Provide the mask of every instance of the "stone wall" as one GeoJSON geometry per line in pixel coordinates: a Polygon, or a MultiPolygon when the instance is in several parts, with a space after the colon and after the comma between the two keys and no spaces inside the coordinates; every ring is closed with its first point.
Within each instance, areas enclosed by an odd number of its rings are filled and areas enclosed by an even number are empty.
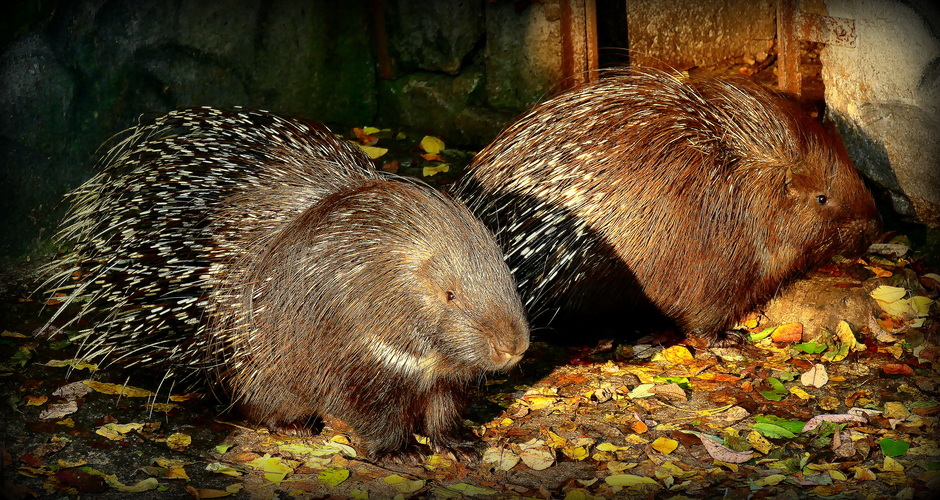
{"type": "Polygon", "coordinates": [[[356,0],[343,2],[296,0],[147,1],[103,0],[44,1],[4,6],[0,53],[0,189],[0,199],[0,255],[19,255],[47,242],[62,211],[61,196],[92,175],[96,148],[112,135],[135,124],[139,116],[194,105],[253,107],[348,127],[368,125],[402,127],[443,136],[449,144],[476,148],[490,140],[512,117],[544,97],[559,79],[561,59],[557,1],[527,3],[478,0],[356,0]],[[384,53],[389,67],[378,72],[378,52],[384,53]]]}

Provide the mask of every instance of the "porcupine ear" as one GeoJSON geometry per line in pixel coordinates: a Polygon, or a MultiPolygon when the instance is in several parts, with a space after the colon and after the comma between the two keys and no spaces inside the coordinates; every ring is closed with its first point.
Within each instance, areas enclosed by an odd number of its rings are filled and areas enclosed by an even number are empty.
{"type": "Polygon", "coordinates": [[[805,177],[807,169],[804,165],[798,164],[792,164],[785,167],[784,177],[783,181],[784,185],[784,192],[791,197],[795,196],[799,193],[798,184],[801,177],[805,177]]]}

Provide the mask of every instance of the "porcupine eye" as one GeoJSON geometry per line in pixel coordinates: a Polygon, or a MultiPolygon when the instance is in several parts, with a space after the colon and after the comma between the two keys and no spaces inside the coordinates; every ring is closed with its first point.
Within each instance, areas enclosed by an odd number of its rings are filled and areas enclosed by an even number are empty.
{"type": "Polygon", "coordinates": [[[823,206],[827,204],[828,200],[827,196],[823,194],[821,194],[816,196],[816,200],[819,205],[823,206]]]}
{"type": "Polygon", "coordinates": [[[445,295],[447,302],[451,302],[455,300],[456,298],[456,293],[452,291],[449,290],[445,292],[445,295]]]}

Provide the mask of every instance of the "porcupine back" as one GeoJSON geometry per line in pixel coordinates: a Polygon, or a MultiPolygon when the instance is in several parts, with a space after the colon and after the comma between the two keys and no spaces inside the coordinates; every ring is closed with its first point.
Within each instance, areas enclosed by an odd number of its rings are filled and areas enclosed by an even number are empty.
{"type": "Polygon", "coordinates": [[[794,275],[839,253],[857,253],[879,232],[880,220],[871,197],[839,141],[789,101],[748,80],[699,77],[682,78],[655,70],[633,68],[606,73],[600,80],[559,95],[529,111],[477,155],[454,191],[497,235],[533,320],[545,321],[551,315],[602,322],[635,322],[629,311],[648,306],[671,319],[684,331],[712,337],[773,296],[794,275]]]}
{"type": "Polygon", "coordinates": [[[71,206],[57,239],[73,249],[48,266],[57,273],[49,281],[68,294],[65,305],[80,296],[87,300],[78,315],[67,322],[89,323],[82,331],[82,354],[87,360],[118,361],[127,366],[141,365],[165,366],[170,380],[201,369],[205,352],[204,320],[210,263],[230,259],[238,247],[217,237],[213,212],[223,200],[239,192],[281,182],[282,178],[316,165],[329,164],[330,169],[315,169],[293,197],[286,197],[276,211],[243,215],[253,220],[257,228],[274,228],[304,210],[308,205],[350,179],[370,178],[367,159],[324,129],[262,112],[244,110],[231,113],[209,107],[174,111],[134,128],[100,160],[100,172],[67,196],[71,206]],[[83,277],[72,283],[69,277],[78,272],[83,277]]]}

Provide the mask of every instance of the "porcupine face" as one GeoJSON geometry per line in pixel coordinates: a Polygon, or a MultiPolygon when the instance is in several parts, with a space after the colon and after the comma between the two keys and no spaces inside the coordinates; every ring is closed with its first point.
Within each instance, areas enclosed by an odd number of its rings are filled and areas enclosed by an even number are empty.
{"type": "Polygon", "coordinates": [[[808,148],[804,161],[806,166],[793,169],[791,177],[787,181],[787,192],[795,204],[795,223],[804,234],[810,236],[806,250],[811,265],[839,253],[852,256],[861,254],[870,242],[880,234],[881,222],[872,198],[849,160],[841,143],[826,136],[819,130],[817,135],[807,137],[809,141],[818,141],[820,145],[808,148]]]}
{"type": "Polygon", "coordinates": [[[424,214],[413,214],[418,219],[424,218],[416,235],[424,240],[416,246],[426,250],[415,264],[416,281],[422,293],[423,306],[434,319],[428,331],[422,333],[444,359],[455,366],[477,371],[508,370],[520,360],[529,343],[528,327],[513,279],[491,234],[463,207],[434,193],[423,191],[420,196],[427,198],[424,214]]]}

